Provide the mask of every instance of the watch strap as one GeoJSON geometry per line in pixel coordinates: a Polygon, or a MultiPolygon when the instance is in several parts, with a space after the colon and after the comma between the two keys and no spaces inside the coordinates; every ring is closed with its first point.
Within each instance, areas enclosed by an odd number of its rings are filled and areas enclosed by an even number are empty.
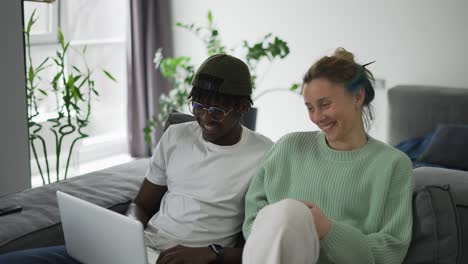
{"type": "Polygon", "coordinates": [[[224,249],[221,245],[215,244],[211,244],[209,247],[213,250],[216,255],[216,263],[219,264],[225,263],[224,262],[224,249]]]}

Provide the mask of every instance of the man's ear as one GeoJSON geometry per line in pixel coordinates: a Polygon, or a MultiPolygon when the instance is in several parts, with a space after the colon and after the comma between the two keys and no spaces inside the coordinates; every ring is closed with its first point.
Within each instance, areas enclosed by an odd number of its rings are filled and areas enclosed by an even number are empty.
{"type": "Polygon", "coordinates": [[[251,107],[251,103],[247,100],[244,99],[240,101],[239,107],[238,111],[243,114],[248,112],[249,111],[251,107]]]}

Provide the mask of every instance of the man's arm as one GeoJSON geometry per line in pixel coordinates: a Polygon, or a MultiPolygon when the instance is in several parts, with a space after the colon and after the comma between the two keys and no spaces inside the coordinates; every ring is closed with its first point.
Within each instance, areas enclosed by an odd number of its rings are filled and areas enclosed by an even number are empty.
{"type": "Polygon", "coordinates": [[[162,198],[167,190],[167,186],[153,184],[145,178],[142,184],[136,197],[129,206],[126,215],[141,222],[145,228],[149,220],[155,213],[159,211],[160,206],[162,198]]]}
{"type": "Polygon", "coordinates": [[[240,231],[238,241],[234,248],[225,248],[225,254],[224,263],[227,264],[237,264],[242,263],[242,256],[243,250],[245,243],[244,235],[240,231]]]}
{"type": "Polygon", "coordinates": [[[242,263],[242,257],[243,247],[239,248],[225,248],[225,252],[224,261],[225,264],[237,264],[242,263]]]}
{"type": "MultiPolygon", "coordinates": [[[[165,250],[161,252],[157,261],[157,264],[164,264],[169,263],[172,261],[178,261],[181,263],[213,264],[217,264],[217,257],[214,251],[209,246],[203,247],[195,247],[195,248],[179,245],[172,248],[165,250]]],[[[237,264],[242,263],[242,256],[243,248],[245,243],[244,236],[239,232],[239,239],[237,243],[234,248],[224,247],[224,257],[223,264],[237,264]]]]}
{"type": "MultiPolygon", "coordinates": [[[[212,249],[208,247],[197,247],[195,248],[179,245],[161,252],[158,259],[156,263],[159,264],[176,263],[186,263],[209,264],[217,264],[216,255],[212,249]]],[[[242,262],[242,254],[243,248],[224,248],[224,264],[238,264],[242,262]]]]}

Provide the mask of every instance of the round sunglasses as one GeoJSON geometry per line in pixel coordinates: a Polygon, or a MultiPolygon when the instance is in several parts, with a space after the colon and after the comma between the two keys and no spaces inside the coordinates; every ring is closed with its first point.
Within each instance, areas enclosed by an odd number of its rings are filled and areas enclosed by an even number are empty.
{"type": "Polygon", "coordinates": [[[189,103],[189,109],[192,114],[197,117],[203,115],[206,110],[209,114],[212,120],[217,121],[223,121],[227,115],[231,113],[233,109],[227,111],[221,108],[212,106],[211,107],[207,107],[197,102],[193,101],[189,103]]]}

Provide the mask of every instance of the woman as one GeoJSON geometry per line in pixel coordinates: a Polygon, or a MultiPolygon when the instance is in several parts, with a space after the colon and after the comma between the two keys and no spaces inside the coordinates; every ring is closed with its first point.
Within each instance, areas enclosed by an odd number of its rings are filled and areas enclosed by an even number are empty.
{"type": "Polygon", "coordinates": [[[281,139],[265,157],[249,188],[246,198],[246,213],[243,231],[247,241],[243,253],[243,263],[393,263],[401,263],[405,256],[411,239],[412,223],[411,199],[414,185],[411,162],[402,152],[367,135],[366,130],[372,118],[370,104],[374,97],[371,72],[363,66],[356,63],[353,54],[339,47],[331,57],[324,56],[310,68],[303,78],[303,98],[311,120],[320,128],[321,132],[301,132],[289,134],[281,139]]]}

